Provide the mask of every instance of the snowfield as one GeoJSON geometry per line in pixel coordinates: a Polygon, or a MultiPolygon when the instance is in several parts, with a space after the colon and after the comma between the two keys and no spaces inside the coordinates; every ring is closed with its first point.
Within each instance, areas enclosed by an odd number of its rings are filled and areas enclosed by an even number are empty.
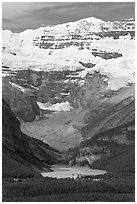
{"type": "Polygon", "coordinates": [[[125,86],[129,83],[134,83],[134,66],[135,62],[134,59],[128,59],[123,57],[121,58],[105,60],[102,60],[98,63],[92,68],[88,69],[84,69],[86,70],[80,72],[78,76],[79,77],[83,78],[88,74],[86,73],[91,73],[95,71],[100,71],[101,74],[104,74],[108,76],[109,77],[108,81],[108,85],[107,89],[116,90],[117,90],[125,86]]]}
{"type": "Polygon", "coordinates": [[[64,112],[69,111],[72,109],[72,108],[69,103],[68,101],[64,102],[58,103],[51,105],[47,103],[45,103],[37,102],[38,105],[41,110],[45,110],[58,111],[66,111],[64,112]]]}

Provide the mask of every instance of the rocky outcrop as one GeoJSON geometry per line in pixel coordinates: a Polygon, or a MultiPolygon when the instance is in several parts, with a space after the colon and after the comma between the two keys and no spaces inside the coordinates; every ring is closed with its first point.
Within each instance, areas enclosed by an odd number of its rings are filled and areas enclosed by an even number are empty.
{"type": "Polygon", "coordinates": [[[36,102],[36,99],[35,94],[30,91],[26,92],[28,93],[22,91],[21,89],[16,88],[16,86],[12,86],[7,79],[3,79],[2,86],[3,84],[3,93],[2,91],[3,98],[10,106],[12,111],[14,112],[16,116],[21,118],[25,121],[32,121],[36,118],[35,117],[40,115],[40,111],[38,106],[36,102]]]}
{"type": "Polygon", "coordinates": [[[74,91],[76,84],[78,87],[82,86],[78,83],[82,81],[81,80],[77,78],[78,79],[75,78],[79,73],[82,70],[70,71],[69,70],[63,71],[55,71],[51,72],[39,71],[39,72],[31,70],[17,70],[15,71],[13,76],[10,72],[10,69],[6,69],[9,74],[3,78],[3,91],[2,95],[5,100],[10,106],[12,110],[15,114],[16,116],[21,118],[25,121],[33,121],[35,118],[40,116],[40,111],[37,102],[54,104],[63,102],[71,100],[70,93],[74,91]]]}
{"type": "Polygon", "coordinates": [[[78,84],[75,84],[70,93],[70,101],[73,105],[74,106],[79,107],[81,106],[85,108],[86,107],[93,107],[99,103],[100,103],[99,100],[106,96],[111,92],[106,89],[107,85],[107,81],[103,80],[107,78],[107,76],[103,75],[101,75],[98,71],[97,73],[96,71],[91,74],[87,74],[86,78],[85,76],[85,81],[82,87],[76,85],[78,84]]]}
{"type": "Polygon", "coordinates": [[[95,51],[95,48],[93,52],[92,50],[92,54],[96,57],[97,56],[102,58],[106,60],[114,58],[114,59],[118,57],[122,57],[122,54],[115,52],[109,52],[98,50],[96,49],[95,51]]]}
{"type": "Polygon", "coordinates": [[[84,63],[80,61],[79,62],[80,64],[87,68],[91,68],[95,66],[95,64],[89,63],[84,63]]]}

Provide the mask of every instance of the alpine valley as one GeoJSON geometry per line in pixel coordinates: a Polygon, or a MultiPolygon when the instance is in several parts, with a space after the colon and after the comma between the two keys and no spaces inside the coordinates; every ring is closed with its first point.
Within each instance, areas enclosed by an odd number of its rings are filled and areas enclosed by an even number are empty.
{"type": "Polygon", "coordinates": [[[9,30],[2,30],[2,107],[3,113],[2,117],[3,170],[3,201],[72,201],[116,201],[134,201],[135,151],[135,21],[133,18],[110,22],[106,22],[97,18],[92,17],[53,26],[47,26],[43,25],[39,28],[35,30],[29,29],[19,33],[14,33],[9,30]],[[85,166],[89,169],[101,171],[105,171],[105,173],[92,175],[83,177],[58,179],[46,177],[46,172],[53,173],[55,165],[65,168],[84,168],[85,166]]]}

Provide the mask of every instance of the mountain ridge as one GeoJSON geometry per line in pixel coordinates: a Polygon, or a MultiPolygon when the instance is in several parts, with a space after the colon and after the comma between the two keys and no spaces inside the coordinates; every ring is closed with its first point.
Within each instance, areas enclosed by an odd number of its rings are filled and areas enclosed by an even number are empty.
{"type": "MultiPolygon", "coordinates": [[[[125,19],[110,21],[111,20],[106,21],[101,19],[102,18],[98,18],[91,16],[93,17],[88,17],[73,21],[68,21],[70,22],[63,23],[52,25],[43,25],[45,24],[41,25],[40,29],[41,27],[53,27],[62,25],[66,25],[66,26],[70,24],[77,23],[75,22],[79,23],[78,22],[86,21],[90,23],[90,22],[94,22],[96,21],[104,23],[110,23],[119,22],[123,22],[121,21],[126,22],[126,21],[128,22],[132,22],[136,19],[132,18],[125,19]]],[[[27,29],[21,32],[16,33],[14,34],[23,33],[25,31],[31,30],[35,30],[39,29],[39,28],[36,29],[27,29]]],[[[15,32],[12,32],[12,31],[8,29],[4,29],[3,31],[5,30],[9,31],[13,33],[15,32]]]]}

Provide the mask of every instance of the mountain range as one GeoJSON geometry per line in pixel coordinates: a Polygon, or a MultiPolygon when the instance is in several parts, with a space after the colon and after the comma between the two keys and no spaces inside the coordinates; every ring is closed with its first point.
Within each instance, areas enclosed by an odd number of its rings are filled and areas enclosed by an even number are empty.
{"type": "Polygon", "coordinates": [[[2,30],[2,68],[3,128],[3,174],[4,178],[15,176],[15,169],[17,168],[20,176],[21,169],[25,169],[24,171],[28,177],[40,177],[39,172],[46,171],[51,171],[51,164],[66,163],[70,165],[87,165],[91,168],[104,169],[110,172],[121,173],[133,179],[134,175],[135,161],[135,54],[135,20],[131,18],[112,22],[90,17],[73,22],[52,26],[42,26],[35,30],[26,30],[20,33],[14,33],[8,30],[2,30]]]}

